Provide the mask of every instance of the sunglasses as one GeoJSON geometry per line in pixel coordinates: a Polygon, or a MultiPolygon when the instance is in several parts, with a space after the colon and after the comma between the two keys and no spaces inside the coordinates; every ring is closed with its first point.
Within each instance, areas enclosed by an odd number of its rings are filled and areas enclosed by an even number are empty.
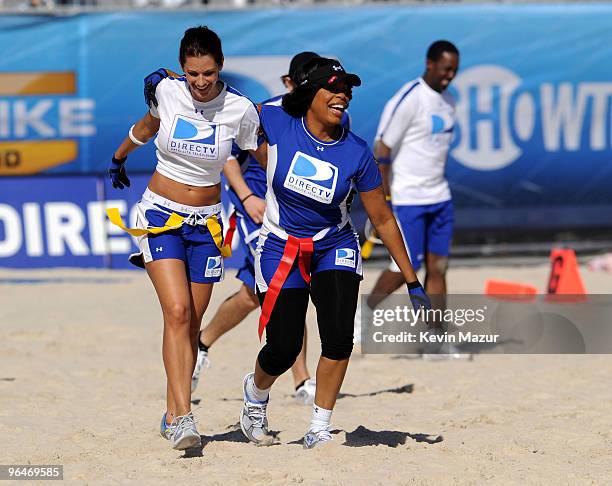
{"type": "Polygon", "coordinates": [[[340,81],[338,82],[334,82],[330,84],[326,84],[322,85],[322,88],[332,93],[337,94],[343,93],[349,96],[353,95],[352,94],[352,86],[348,84],[344,81],[340,81]]]}

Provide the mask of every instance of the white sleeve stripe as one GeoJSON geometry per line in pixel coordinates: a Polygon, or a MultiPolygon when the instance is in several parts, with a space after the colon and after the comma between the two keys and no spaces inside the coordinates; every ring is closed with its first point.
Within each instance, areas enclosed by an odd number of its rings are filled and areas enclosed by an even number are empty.
{"type": "Polygon", "coordinates": [[[379,139],[383,139],[384,134],[388,129],[395,114],[401,104],[408,95],[414,88],[421,83],[417,80],[413,85],[409,87],[405,93],[401,96],[399,100],[396,104],[390,116],[384,129],[380,133],[379,139]]]}

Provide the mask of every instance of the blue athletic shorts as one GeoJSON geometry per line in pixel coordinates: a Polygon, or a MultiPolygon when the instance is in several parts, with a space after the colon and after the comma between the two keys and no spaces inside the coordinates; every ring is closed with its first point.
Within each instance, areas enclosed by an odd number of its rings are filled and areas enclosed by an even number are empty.
{"type": "Polygon", "coordinates": [[[178,259],[185,262],[188,280],[197,283],[214,283],[222,280],[224,273],[223,258],[210,233],[205,224],[206,218],[216,214],[220,225],[222,224],[220,215],[221,203],[213,206],[194,207],[183,205],[166,199],[147,189],[137,207],[137,214],[136,227],[141,228],[162,227],[173,211],[187,219],[180,228],[157,234],[151,234],[136,238],[140,252],[130,256],[130,261],[138,266],[143,266],[142,262],[146,263],[163,259],[178,259]]]}
{"type": "MultiPolygon", "coordinates": [[[[314,251],[311,258],[310,275],[327,270],[340,270],[352,272],[362,276],[362,265],[358,235],[348,226],[332,235],[324,237],[320,240],[314,242],[314,251]]],[[[261,235],[259,239],[255,261],[255,274],[257,289],[261,292],[266,292],[269,284],[278,267],[283,254],[286,241],[269,232],[267,236],[261,235]]],[[[300,272],[297,258],[282,288],[304,288],[308,287],[300,272]]]]}
{"type": "Polygon", "coordinates": [[[237,212],[237,228],[240,235],[240,244],[245,254],[243,265],[238,269],[237,278],[250,288],[255,289],[255,257],[258,239],[261,225],[254,222],[248,215],[237,212]]]}
{"type": "Polygon", "coordinates": [[[255,278],[254,261],[261,224],[255,223],[248,214],[237,196],[233,190],[229,190],[228,193],[230,200],[234,206],[237,218],[236,223],[240,238],[240,245],[245,255],[244,261],[237,273],[236,277],[251,289],[255,289],[255,278]]]}
{"type": "MultiPolygon", "coordinates": [[[[454,218],[452,199],[437,204],[423,205],[393,206],[394,212],[408,250],[411,262],[415,271],[422,267],[426,252],[442,256],[448,256],[452,239],[454,218]]],[[[389,271],[400,272],[399,268],[392,259],[389,271]]]]}

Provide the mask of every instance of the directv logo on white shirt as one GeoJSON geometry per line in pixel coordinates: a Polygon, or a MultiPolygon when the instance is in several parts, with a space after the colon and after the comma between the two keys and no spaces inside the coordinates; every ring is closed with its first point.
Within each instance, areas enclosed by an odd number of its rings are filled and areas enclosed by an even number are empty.
{"type": "Polygon", "coordinates": [[[449,146],[454,128],[454,121],[452,115],[447,113],[442,113],[440,114],[435,114],[431,115],[431,136],[429,142],[437,149],[449,146]]]}
{"type": "Polygon", "coordinates": [[[342,249],[336,249],[336,253],[335,264],[341,266],[345,266],[355,268],[356,260],[356,250],[348,248],[344,248],[342,249]]]}
{"type": "Polygon", "coordinates": [[[168,151],[195,158],[213,160],[218,159],[218,124],[201,120],[193,119],[177,114],[174,121],[168,143],[168,151]]]}
{"type": "Polygon", "coordinates": [[[431,115],[432,134],[445,133],[451,133],[454,129],[454,122],[451,116],[447,114],[441,116],[437,115],[431,115]]]}
{"type": "Polygon", "coordinates": [[[220,256],[216,256],[214,257],[209,257],[206,264],[205,277],[217,277],[221,276],[223,270],[222,257],[220,256]]]}
{"type": "Polygon", "coordinates": [[[313,157],[298,151],[295,154],[285,180],[284,187],[320,202],[328,204],[332,202],[333,196],[335,191],[338,175],[338,169],[330,163],[313,157]]]}

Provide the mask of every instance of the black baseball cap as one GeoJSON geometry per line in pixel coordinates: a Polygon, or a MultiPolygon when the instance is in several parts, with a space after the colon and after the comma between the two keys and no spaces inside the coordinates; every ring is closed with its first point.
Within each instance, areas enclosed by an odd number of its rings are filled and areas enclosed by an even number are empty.
{"type": "Polygon", "coordinates": [[[318,57],[312,59],[303,67],[304,71],[304,79],[298,84],[303,85],[308,85],[324,87],[340,81],[344,81],[351,86],[361,86],[361,79],[355,74],[347,73],[338,60],[329,58],[318,57]]]}
{"type": "Polygon", "coordinates": [[[293,57],[290,63],[288,76],[290,77],[292,81],[298,84],[302,81],[303,69],[304,65],[310,61],[315,58],[319,58],[320,56],[313,52],[309,51],[305,51],[297,54],[293,57]]]}

